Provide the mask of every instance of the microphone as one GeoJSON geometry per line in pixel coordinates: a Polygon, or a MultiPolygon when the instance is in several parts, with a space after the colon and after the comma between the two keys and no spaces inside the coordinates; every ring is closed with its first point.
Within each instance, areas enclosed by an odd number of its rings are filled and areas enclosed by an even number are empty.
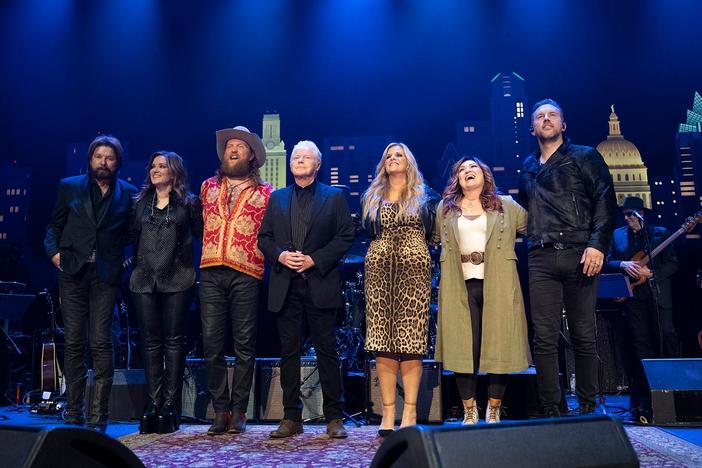
{"type": "Polygon", "coordinates": [[[642,215],[636,210],[632,210],[632,214],[638,219],[641,224],[645,223],[644,222],[644,219],[642,215]]]}

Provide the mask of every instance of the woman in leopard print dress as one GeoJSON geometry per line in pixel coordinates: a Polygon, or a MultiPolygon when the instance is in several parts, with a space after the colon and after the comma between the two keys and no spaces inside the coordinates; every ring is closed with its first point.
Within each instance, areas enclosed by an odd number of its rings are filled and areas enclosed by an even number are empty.
{"type": "Polygon", "coordinates": [[[384,437],[394,430],[397,371],[401,373],[404,390],[404,404],[400,428],[416,424],[416,403],[422,372],[422,358],[427,351],[428,315],[431,290],[431,260],[426,240],[433,232],[434,212],[433,203],[427,201],[427,191],[415,159],[408,147],[401,143],[391,143],[385,150],[376,170],[376,176],[363,197],[363,222],[371,230],[372,241],[365,259],[366,337],[366,350],[375,353],[377,370],[383,404],[383,417],[379,434],[384,437]]]}

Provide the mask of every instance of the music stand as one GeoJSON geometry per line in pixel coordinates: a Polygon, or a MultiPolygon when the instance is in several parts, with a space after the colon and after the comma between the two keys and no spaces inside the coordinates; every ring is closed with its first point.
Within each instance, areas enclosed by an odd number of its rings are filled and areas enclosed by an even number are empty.
{"type": "Polygon", "coordinates": [[[5,337],[18,354],[22,354],[21,350],[12,339],[9,334],[7,329],[10,321],[16,321],[20,320],[35,298],[35,295],[19,294],[12,294],[0,293],[0,320],[5,322],[1,328],[5,337]]]}
{"type": "Polygon", "coordinates": [[[619,298],[632,297],[633,294],[631,284],[628,276],[621,273],[613,273],[609,274],[600,274],[599,283],[597,294],[598,299],[619,298]]]}

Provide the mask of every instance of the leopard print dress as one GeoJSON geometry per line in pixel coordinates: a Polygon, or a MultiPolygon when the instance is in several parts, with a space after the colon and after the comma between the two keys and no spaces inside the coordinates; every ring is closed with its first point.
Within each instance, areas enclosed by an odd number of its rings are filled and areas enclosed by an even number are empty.
{"type": "Polygon", "coordinates": [[[424,355],[427,351],[428,317],[431,289],[430,279],[431,273],[431,260],[425,238],[424,229],[419,216],[397,222],[395,216],[399,208],[397,204],[385,203],[380,210],[381,231],[379,236],[371,242],[365,260],[366,338],[366,351],[403,354],[424,355]]]}

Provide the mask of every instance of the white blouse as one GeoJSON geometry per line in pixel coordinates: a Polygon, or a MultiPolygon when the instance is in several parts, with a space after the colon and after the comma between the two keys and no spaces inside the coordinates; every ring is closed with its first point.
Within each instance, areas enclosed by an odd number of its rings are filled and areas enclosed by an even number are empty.
{"type": "MultiPolygon", "coordinates": [[[[458,242],[461,255],[468,255],[473,252],[484,252],[487,240],[487,217],[484,211],[482,214],[475,219],[471,220],[463,216],[459,216],[457,224],[458,232],[458,242]]],[[[478,265],[473,264],[469,263],[462,263],[462,267],[464,279],[484,279],[484,262],[478,265]]]]}

